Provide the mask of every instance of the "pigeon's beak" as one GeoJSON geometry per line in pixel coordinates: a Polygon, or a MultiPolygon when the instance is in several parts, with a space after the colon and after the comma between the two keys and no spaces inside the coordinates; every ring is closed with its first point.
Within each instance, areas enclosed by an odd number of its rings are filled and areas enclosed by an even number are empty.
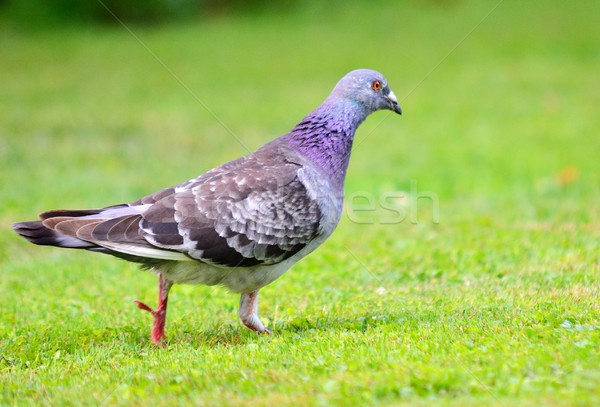
{"type": "Polygon", "coordinates": [[[397,113],[401,115],[402,113],[401,107],[398,103],[396,95],[391,91],[390,91],[388,95],[386,97],[390,103],[390,110],[392,110],[397,113]]]}

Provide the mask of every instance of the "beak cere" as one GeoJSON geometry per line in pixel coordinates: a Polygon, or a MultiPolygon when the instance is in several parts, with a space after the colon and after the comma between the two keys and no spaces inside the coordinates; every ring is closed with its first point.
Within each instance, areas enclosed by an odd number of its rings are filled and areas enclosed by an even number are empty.
{"type": "Polygon", "coordinates": [[[396,95],[395,95],[391,90],[387,96],[386,95],[387,99],[391,102],[390,110],[392,110],[397,113],[401,115],[402,113],[401,107],[398,103],[396,95]]]}

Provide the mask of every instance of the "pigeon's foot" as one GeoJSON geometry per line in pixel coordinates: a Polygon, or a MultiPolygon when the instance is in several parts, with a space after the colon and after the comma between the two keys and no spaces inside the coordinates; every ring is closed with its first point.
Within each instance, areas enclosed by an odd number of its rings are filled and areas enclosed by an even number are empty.
{"type": "Polygon", "coordinates": [[[241,295],[240,306],[238,314],[243,324],[248,328],[260,334],[260,333],[271,334],[271,332],[266,328],[260,320],[258,314],[258,296],[259,290],[249,293],[245,293],[241,295]]]}
{"type": "Polygon", "coordinates": [[[149,312],[153,314],[154,320],[154,324],[151,335],[152,341],[157,344],[160,343],[161,347],[165,347],[164,334],[164,329],[166,322],[166,312],[167,300],[162,304],[160,304],[157,310],[155,310],[138,300],[135,300],[136,305],[141,309],[149,312]]]}
{"type": "Polygon", "coordinates": [[[153,343],[158,344],[165,348],[164,331],[166,320],[168,297],[168,293],[173,283],[164,278],[161,273],[159,276],[159,285],[158,306],[156,310],[153,309],[144,303],[138,300],[134,301],[139,308],[152,313],[154,319],[154,323],[151,335],[153,343]]]}

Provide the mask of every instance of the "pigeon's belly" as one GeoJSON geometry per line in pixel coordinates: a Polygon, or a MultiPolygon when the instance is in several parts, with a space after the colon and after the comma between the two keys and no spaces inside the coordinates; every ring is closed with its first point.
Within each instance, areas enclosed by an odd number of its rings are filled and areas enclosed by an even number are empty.
{"type": "Polygon", "coordinates": [[[323,235],[318,237],[303,249],[288,259],[280,263],[272,265],[262,265],[251,267],[228,268],[197,261],[175,262],[161,268],[160,273],[165,274],[167,278],[175,283],[184,284],[223,285],[233,292],[244,293],[252,292],[261,288],[271,283],[283,274],[299,260],[311,252],[326,240],[329,235],[323,235]]]}

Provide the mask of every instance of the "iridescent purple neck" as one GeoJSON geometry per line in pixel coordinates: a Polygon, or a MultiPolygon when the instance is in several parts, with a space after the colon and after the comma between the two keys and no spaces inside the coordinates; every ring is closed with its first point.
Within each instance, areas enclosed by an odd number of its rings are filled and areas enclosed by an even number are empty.
{"type": "Polygon", "coordinates": [[[326,172],[326,173],[339,188],[343,187],[350,156],[354,135],[359,125],[365,120],[368,115],[365,108],[361,104],[345,99],[331,97],[294,127],[283,139],[326,172]]]}

